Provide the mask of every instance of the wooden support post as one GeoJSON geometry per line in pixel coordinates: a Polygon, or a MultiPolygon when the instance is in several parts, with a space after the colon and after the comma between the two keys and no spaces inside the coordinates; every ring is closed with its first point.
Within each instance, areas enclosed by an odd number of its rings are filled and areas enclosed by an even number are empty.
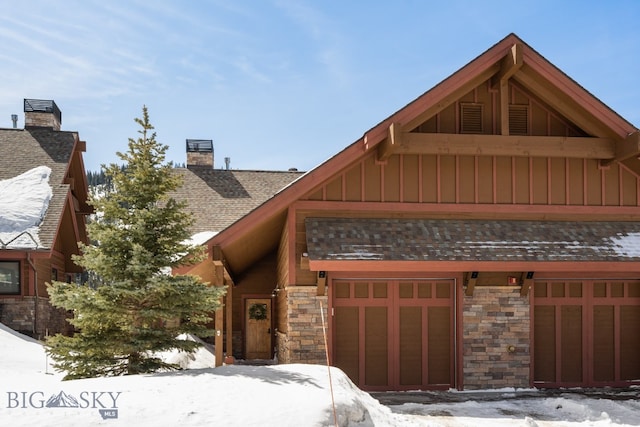
{"type": "Polygon", "coordinates": [[[225,284],[227,288],[225,300],[226,300],[226,344],[226,357],[233,357],[233,331],[232,327],[233,291],[233,284],[231,280],[225,277],[225,284]]]}
{"type": "Polygon", "coordinates": [[[224,341],[223,337],[225,328],[225,314],[226,312],[227,352],[230,353],[232,348],[232,291],[233,283],[231,278],[225,270],[223,262],[218,260],[205,260],[190,270],[187,274],[199,276],[202,281],[206,282],[211,286],[221,287],[227,285],[227,290],[226,295],[220,298],[221,307],[215,311],[214,315],[215,329],[214,343],[215,347],[216,367],[222,365],[224,361],[223,345],[224,341]]]}
{"type": "MultiPolygon", "coordinates": [[[[216,367],[222,366],[224,357],[223,352],[224,309],[224,306],[222,306],[215,311],[215,336],[214,340],[215,346],[215,356],[216,360],[215,363],[216,367]]],[[[213,285],[216,286],[224,286],[224,267],[221,261],[213,261],[214,265],[215,277],[213,285]]],[[[220,297],[221,306],[224,302],[224,297],[220,297]]]]}
{"type": "Polygon", "coordinates": [[[509,135],[509,129],[510,125],[509,120],[509,88],[507,80],[501,80],[499,84],[500,110],[500,119],[501,135],[509,135]]]}
{"type": "Polygon", "coordinates": [[[500,62],[500,69],[497,74],[492,77],[491,82],[491,88],[499,88],[500,122],[501,135],[509,135],[509,87],[508,82],[511,77],[516,74],[523,64],[523,46],[515,43],[500,62]]]}

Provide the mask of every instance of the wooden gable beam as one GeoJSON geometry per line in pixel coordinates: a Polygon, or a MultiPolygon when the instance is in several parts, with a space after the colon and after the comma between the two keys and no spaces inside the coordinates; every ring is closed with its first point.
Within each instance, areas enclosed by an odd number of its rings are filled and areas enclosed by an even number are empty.
{"type": "Polygon", "coordinates": [[[611,159],[606,159],[601,162],[602,166],[606,166],[610,165],[613,161],[623,161],[628,159],[632,157],[636,157],[640,156],[640,131],[636,131],[628,135],[626,138],[616,141],[615,152],[615,157],[611,159]]]}
{"type": "Polygon", "coordinates": [[[491,79],[491,85],[495,90],[501,82],[505,82],[517,72],[523,66],[523,45],[519,43],[515,43],[509,50],[505,56],[500,62],[500,70],[491,79]]]}
{"type": "Polygon", "coordinates": [[[388,135],[386,139],[378,146],[378,160],[383,161],[387,160],[393,153],[397,147],[401,145],[401,139],[402,137],[400,125],[399,123],[391,123],[388,130],[388,135]]]}
{"type": "Polygon", "coordinates": [[[401,143],[395,149],[395,153],[408,154],[448,154],[469,155],[530,156],[553,157],[605,159],[615,158],[615,143],[613,139],[584,137],[492,135],[458,134],[430,133],[401,132],[401,143]]]}
{"type": "Polygon", "coordinates": [[[421,113],[402,125],[406,129],[412,130],[446,108],[459,99],[484,82],[488,80],[499,71],[500,65],[496,63],[467,81],[455,90],[448,93],[437,101],[432,104],[421,113]]]}
{"type": "Polygon", "coordinates": [[[506,56],[500,61],[500,69],[497,74],[493,76],[491,82],[494,89],[497,87],[499,90],[500,116],[500,133],[503,135],[509,135],[509,89],[508,80],[523,66],[523,48],[522,44],[516,43],[509,50],[506,56]]]}
{"type": "Polygon", "coordinates": [[[499,92],[500,114],[500,131],[501,135],[509,135],[510,120],[509,119],[509,91],[508,80],[501,80],[499,83],[499,92]]]}
{"type": "Polygon", "coordinates": [[[592,116],[582,110],[580,106],[575,100],[548,84],[544,84],[541,77],[537,78],[530,74],[528,66],[524,65],[521,72],[514,76],[514,79],[520,82],[534,94],[560,113],[567,119],[589,134],[600,137],[617,137],[613,131],[601,123],[592,116]]]}

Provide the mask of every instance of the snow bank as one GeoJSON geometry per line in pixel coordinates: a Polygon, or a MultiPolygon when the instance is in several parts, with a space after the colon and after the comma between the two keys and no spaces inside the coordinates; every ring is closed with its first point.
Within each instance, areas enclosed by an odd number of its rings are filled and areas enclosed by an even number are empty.
{"type": "Polygon", "coordinates": [[[159,357],[167,363],[176,364],[183,369],[194,369],[211,368],[215,367],[215,354],[213,346],[190,334],[183,334],[177,337],[182,340],[188,340],[198,342],[202,344],[194,353],[188,353],[181,351],[174,350],[158,353],[157,357],[159,357]]]}
{"type": "MultiPolygon", "coordinates": [[[[223,425],[227,427],[273,426],[284,427],[334,426],[334,410],[340,426],[366,427],[377,426],[450,426],[494,427],[498,426],[575,427],[590,426],[603,427],[640,426],[640,404],[638,400],[597,399],[571,393],[547,397],[541,392],[540,397],[514,398],[517,393],[505,390],[503,396],[487,401],[468,400],[460,402],[409,404],[387,407],[356,387],[340,369],[317,365],[296,364],[263,366],[233,365],[204,369],[192,369],[158,374],[62,381],[62,375],[52,372],[48,366],[45,353],[39,342],[0,325],[0,425],[23,426],[47,425],[66,426],[182,426],[223,425]]],[[[189,367],[209,364],[211,355],[199,351],[194,358],[186,361],[189,367]]]]}

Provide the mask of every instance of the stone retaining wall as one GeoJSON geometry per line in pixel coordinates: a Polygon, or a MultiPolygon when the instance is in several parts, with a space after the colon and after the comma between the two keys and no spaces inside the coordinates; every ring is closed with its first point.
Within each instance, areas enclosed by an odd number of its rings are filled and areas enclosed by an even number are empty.
{"type": "Polygon", "coordinates": [[[38,297],[38,301],[37,316],[35,316],[35,297],[31,296],[24,296],[13,298],[4,298],[0,299],[0,322],[12,329],[35,338],[41,339],[47,335],[53,335],[57,333],[69,334],[72,330],[72,326],[65,320],[69,317],[65,311],[52,307],[47,298],[38,297]]]}

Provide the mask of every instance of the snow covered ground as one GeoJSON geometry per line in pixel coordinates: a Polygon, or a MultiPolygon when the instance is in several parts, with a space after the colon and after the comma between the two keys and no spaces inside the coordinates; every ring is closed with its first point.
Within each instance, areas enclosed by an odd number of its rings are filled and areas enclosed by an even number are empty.
{"type": "MultiPolygon", "coordinates": [[[[334,425],[333,409],[327,367],[301,364],[261,366],[235,365],[207,369],[216,359],[204,348],[193,357],[169,353],[166,357],[190,369],[171,373],[66,381],[49,367],[44,351],[40,343],[17,333],[0,324],[0,426],[201,426],[207,425],[232,426],[260,426],[297,427],[334,425]]],[[[465,393],[455,393],[458,402],[383,406],[374,398],[356,388],[340,370],[332,368],[331,373],[337,417],[340,426],[472,426],[476,427],[513,426],[640,426],[640,401],[636,398],[624,400],[590,398],[574,393],[535,397],[536,391],[528,391],[526,398],[519,399],[514,391],[497,391],[492,402],[467,399],[465,393]]]]}

